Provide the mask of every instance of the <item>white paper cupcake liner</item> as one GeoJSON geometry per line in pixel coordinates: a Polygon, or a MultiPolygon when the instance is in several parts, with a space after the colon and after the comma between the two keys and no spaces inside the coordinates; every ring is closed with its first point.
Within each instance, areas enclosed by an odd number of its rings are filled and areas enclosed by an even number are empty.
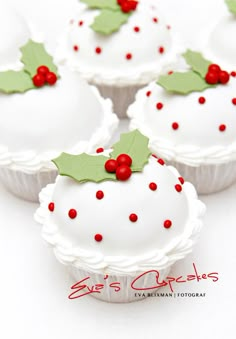
{"type": "Polygon", "coordinates": [[[33,174],[25,173],[21,171],[4,168],[0,168],[0,179],[2,183],[6,188],[8,190],[16,196],[29,201],[34,202],[39,202],[39,192],[48,184],[54,182],[58,173],[57,170],[52,169],[46,170],[41,170],[38,172],[33,174]]]}
{"type": "Polygon", "coordinates": [[[218,192],[223,190],[227,188],[233,184],[236,180],[236,161],[234,161],[227,163],[215,165],[201,165],[197,167],[193,167],[182,163],[176,162],[169,162],[172,166],[176,167],[185,180],[190,182],[194,185],[196,189],[199,194],[209,194],[218,192]]]}
{"type": "Polygon", "coordinates": [[[145,85],[132,85],[121,87],[116,86],[112,85],[111,86],[105,85],[96,85],[101,95],[105,98],[109,98],[112,100],[114,108],[114,112],[116,113],[119,118],[124,119],[122,118],[127,118],[127,110],[130,104],[135,100],[135,96],[138,90],[142,88],[145,85]]]}
{"type": "MultiPolygon", "coordinates": [[[[145,272],[139,273],[135,275],[121,275],[113,274],[109,275],[98,273],[84,269],[73,266],[68,266],[70,272],[75,280],[75,283],[78,283],[88,277],[90,278],[86,280],[77,285],[88,285],[91,290],[94,285],[93,290],[96,291],[96,285],[100,289],[93,293],[89,293],[86,297],[89,295],[94,297],[100,300],[113,303],[125,303],[137,301],[142,300],[148,296],[148,293],[154,293],[158,288],[154,288],[146,290],[146,288],[157,286],[156,273],[152,272],[145,274],[145,272]],[[133,281],[137,278],[144,273],[133,285],[134,288],[131,287],[133,281]],[[104,287],[100,286],[104,284],[104,287]]],[[[170,267],[157,270],[159,272],[158,281],[160,284],[167,277],[170,270],[170,267]]],[[[85,293],[89,292],[88,288],[84,288],[84,289],[75,294],[72,298],[85,293]]],[[[71,289],[71,293],[75,292],[76,288],[72,290],[71,289]]]]}

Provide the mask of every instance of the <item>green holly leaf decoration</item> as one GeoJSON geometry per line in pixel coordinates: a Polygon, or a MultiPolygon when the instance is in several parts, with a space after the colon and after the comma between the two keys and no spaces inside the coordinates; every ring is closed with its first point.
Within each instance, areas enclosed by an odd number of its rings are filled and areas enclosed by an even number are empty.
{"type": "Polygon", "coordinates": [[[35,88],[34,84],[33,84],[32,80],[26,72],[22,71],[7,71],[5,72],[0,72],[0,91],[8,94],[11,93],[21,93],[31,89],[35,88]]]}
{"type": "Polygon", "coordinates": [[[47,66],[50,70],[50,71],[55,73],[58,77],[57,70],[57,68],[53,61],[53,58],[49,55],[45,49],[44,45],[42,43],[38,43],[31,40],[29,40],[27,44],[21,48],[22,56],[21,60],[24,64],[25,65],[24,70],[29,73],[32,78],[36,73],[37,68],[42,65],[43,65],[47,66]]]}
{"type": "Polygon", "coordinates": [[[148,161],[148,159],[151,154],[150,150],[148,147],[149,139],[137,130],[124,134],[121,135],[120,140],[120,141],[113,145],[113,152],[111,153],[111,157],[115,159],[119,155],[124,153],[129,155],[132,159],[132,167],[131,165],[132,172],[137,172],[142,171],[142,170],[144,166],[148,161]]]}
{"type": "Polygon", "coordinates": [[[225,0],[225,2],[229,10],[232,14],[236,14],[236,0],[225,0]]]}
{"type": "Polygon", "coordinates": [[[88,5],[89,8],[96,9],[106,9],[119,10],[120,7],[119,6],[117,3],[117,0],[82,0],[80,1],[88,5]]]}
{"type": "Polygon", "coordinates": [[[201,77],[205,78],[205,76],[208,70],[209,65],[213,63],[212,62],[208,60],[205,59],[201,54],[201,53],[190,50],[186,50],[188,51],[182,55],[185,59],[188,65],[191,66],[192,70],[200,74],[201,76],[201,77]]]}
{"type": "Polygon", "coordinates": [[[88,181],[97,182],[101,182],[105,180],[116,180],[116,175],[113,173],[108,173],[105,169],[104,165],[109,158],[102,155],[98,156],[89,155],[85,153],[78,155],[74,155],[63,153],[57,158],[52,160],[57,167],[60,175],[70,177],[81,183],[88,181]]]}
{"type": "Polygon", "coordinates": [[[110,35],[110,34],[119,30],[121,25],[127,22],[130,15],[129,13],[124,13],[121,11],[114,11],[107,9],[103,9],[100,13],[95,19],[91,27],[95,32],[106,35],[110,35]]]}
{"type": "Polygon", "coordinates": [[[116,159],[121,154],[128,154],[132,159],[132,163],[131,168],[132,172],[142,172],[144,165],[148,163],[148,159],[151,154],[151,152],[148,147],[149,139],[143,135],[137,130],[121,135],[120,141],[113,146],[113,150],[109,157],[111,158],[101,155],[89,155],[85,153],[74,155],[63,153],[56,159],[52,160],[58,169],[60,175],[70,177],[80,183],[91,181],[96,183],[108,180],[114,181],[118,180],[115,173],[108,173],[105,168],[106,161],[110,159],[116,159]]]}
{"type": "Polygon", "coordinates": [[[170,75],[161,76],[159,79],[157,83],[167,90],[167,91],[176,93],[181,94],[186,94],[190,93],[194,91],[202,91],[208,88],[210,88],[214,87],[214,86],[207,83],[204,78],[203,78],[198,74],[192,71],[188,71],[190,72],[175,72],[170,75]]]}

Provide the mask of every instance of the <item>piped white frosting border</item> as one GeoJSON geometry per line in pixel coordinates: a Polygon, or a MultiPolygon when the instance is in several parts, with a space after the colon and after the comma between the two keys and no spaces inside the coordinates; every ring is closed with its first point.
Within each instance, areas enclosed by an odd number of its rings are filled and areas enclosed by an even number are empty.
{"type": "Polygon", "coordinates": [[[145,135],[149,138],[149,145],[150,149],[158,154],[158,156],[163,158],[169,161],[174,161],[183,163],[190,166],[197,167],[203,165],[212,165],[221,164],[232,161],[236,160],[236,142],[233,143],[227,146],[223,146],[217,145],[213,147],[204,148],[204,149],[194,145],[188,145],[182,144],[176,145],[174,141],[168,140],[164,140],[153,133],[141,117],[144,115],[143,108],[145,103],[146,97],[145,93],[147,92],[148,87],[145,87],[137,92],[136,97],[134,103],[129,106],[127,113],[128,116],[131,120],[129,126],[130,130],[138,129],[145,135]]]}
{"type": "MultiPolygon", "coordinates": [[[[42,153],[38,153],[33,151],[11,152],[7,146],[0,144],[0,167],[6,167],[9,169],[22,171],[26,173],[33,174],[41,170],[56,169],[54,165],[51,161],[52,159],[57,157],[61,152],[53,150],[46,152],[42,153]]],[[[103,99],[99,93],[99,91],[92,85],[91,88],[98,99],[102,107],[104,114],[103,120],[101,126],[95,131],[93,135],[89,141],[80,141],[70,149],[64,150],[70,153],[78,153],[85,152],[89,153],[94,151],[94,147],[101,145],[105,145],[109,140],[113,132],[118,124],[118,120],[117,116],[113,112],[113,105],[110,99],[103,99]]]]}
{"type": "MultiPolygon", "coordinates": [[[[36,212],[34,217],[37,222],[43,225],[42,232],[43,238],[51,245],[58,260],[62,263],[68,265],[72,265],[79,268],[84,268],[101,274],[101,270],[110,274],[116,273],[121,274],[131,274],[137,272],[143,272],[148,269],[164,269],[169,267],[177,261],[183,258],[190,253],[202,227],[202,218],[205,213],[205,206],[198,198],[195,190],[192,184],[186,182],[184,185],[184,190],[188,200],[189,206],[189,218],[186,224],[184,233],[179,237],[175,239],[163,250],[156,250],[145,254],[141,256],[127,257],[129,256],[104,256],[100,254],[83,250],[72,246],[70,242],[60,235],[57,225],[48,220],[49,213],[47,204],[51,201],[55,184],[51,184],[44,188],[39,195],[40,202],[40,206],[36,212]]],[[[176,174],[177,170],[169,165],[168,168],[176,174]]]]}

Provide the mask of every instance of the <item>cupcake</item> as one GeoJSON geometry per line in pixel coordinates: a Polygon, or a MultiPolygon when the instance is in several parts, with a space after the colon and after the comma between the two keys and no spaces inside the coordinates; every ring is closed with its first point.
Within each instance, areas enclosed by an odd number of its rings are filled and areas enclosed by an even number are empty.
{"type": "Polygon", "coordinates": [[[137,128],[150,138],[150,148],[177,168],[187,180],[193,183],[200,194],[207,194],[219,191],[231,185],[236,179],[236,139],[235,135],[236,125],[236,79],[232,77],[218,65],[204,59],[200,53],[189,50],[183,55],[190,68],[187,72],[176,72],[159,78],[158,83],[153,82],[139,92],[134,103],[129,107],[128,114],[131,119],[130,126],[131,130],[137,128]]]}
{"type": "Polygon", "coordinates": [[[181,48],[175,34],[171,31],[171,26],[166,23],[156,6],[155,2],[151,3],[146,1],[131,1],[127,0],[119,1],[115,0],[109,1],[93,1],[81,0],[78,6],[78,13],[72,16],[68,29],[62,38],[57,51],[57,57],[59,61],[64,62],[77,71],[87,80],[98,87],[103,96],[111,98],[114,103],[114,110],[121,117],[125,117],[128,105],[133,102],[134,96],[137,90],[157,77],[163,67],[176,60],[176,54],[181,48]]]}
{"type": "Polygon", "coordinates": [[[51,162],[52,157],[57,157],[62,151],[74,152],[93,152],[98,145],[102,145],[108,141],[118,121],[116,116],[112,112],[112,104],[110,100],[103,99],[99,94],[96,88],[89,86],[78,74],[63,68],[58,70],[51,57],[47,52],[42,44],[29,40],[21,49],[21,61],[24,67],[17,71],[6,71],[0,72],[0,104],[1,108],[0,125],[0,178],[4,185],[12,192],[18,196],[31,201],[38,201],[38,194],[44,186],[54,181],[57,174],[57,169],[51,162]]]}
{"type": "Polygon", "coordinates": [[[229,10],[229,14],[224,16],[215,26],[211,31],[209,36],[203,49],[203,52],[206,57],[211,59],[215,61],[215,62],[219,64],[229,72],[233,71],[234,73],[236,70],[236,48],[232,41],[232,37],[236,35],[236,0],[224,0],[229,10]]]}
{"type": "Polygon", "coordinates": [[[194,187],[185,181],[173,167],[165,165],[163,160],[151,155],[148,145],[148,139],[137,130],[120,136],[121,140],[114,145],[112,150],[94,155],[80,154],[76,156],[64,153],[53,161],[58,166],[59,174],[55,184],[50,184],[40,192],[40,206],[35,215],[36,221],[43,225],[42,230],[43,238],[51,245],[58,260],[69,268],[78,287],[81,281],[86,281],[86,285],[100,287],[99,291],[90,294],[86,286],[80,293],[84,295],[89,294],[101,300],[112,302],[129,302],[140,299],[137,295],[137,289],[147,288],[157,283],[157,274],[159,283],[163,285],[171,266],[191,252],[202,225],[201,219],[204,213],[205,207],[198,199],[194,187]],[[149,270],[155,270],[156,275],[148,274],[149,270]]]}

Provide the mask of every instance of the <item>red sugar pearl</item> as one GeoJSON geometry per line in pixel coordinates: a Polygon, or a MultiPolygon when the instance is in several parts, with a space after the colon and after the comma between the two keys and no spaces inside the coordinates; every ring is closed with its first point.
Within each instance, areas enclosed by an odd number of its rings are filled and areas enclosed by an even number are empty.
{"type": "Polygon", "coordinates": [[[135,25],[134,30],[136,33],[140,32],[140,29],[137,25],[136,27],[135,25]]]}
{"type": "Polygon", "coordinates": [[[129,166],[125,165],[121,165],[120,167],[119,165],[116,171],[116,178],[121,181],[125,181],[129,179],[132,173],[132,172],[129,166]]]}
{"type": "Polygon", "coordinates": [[[178,178],[181,184],[183,185],[184,183],[185,182],[183,177],[180,177],[178,178]]]}
{"type": "Polygon", "coordinates": [[[165,27],[169,30],[172,28],[170,27],[172,26],[168,25],[165,27]]]}
{"type": "Polygon", "coordinates": [[[147,91],[146,94],[147,98],[148,97],[151,95],[151,91],[147,91]]]}
{"type": "Polygon", "coordinates": [[[41,67],[40,65],[37,69],[37,73],[45,77],[49,72],[49,68],[47,66],[43,65],[41,67]]]}
{"type": "Polygon", "coordinates": [[[175,121],[172,125],[172,127],[175,131],[176,130],[179,128],[179,124],[176,122],[175,121]]]}
{"type": "Polygon", "coordinates": [[[100,242],[103,240],[103,236],[100,234],[96,234],[94,237],[95,241],[100,242]]]}
{"type": "Polygon", "coordinates": [[[114,159],[110,159],[106,161],[105,166],[106,171],[110,173],[115,173],[117,169],[118,165],[117,161],[114,159]]]}
{"type": "Polygon", "coordinates": [[[132,213],[133,214],[130,214],[129,218],[131,222],[136,222],[138,220],[138,216],[136,214],[132,213]]]}
{"type": "Polygon", "coordinates": [[[223,132],[224,131],[226,130],[226,125],[222,124],[219,126],[219,131],[223,132]]]}
{"type": "Polygon", "coordinates": [[[152,153],[152,157],[156,158],[157,159],[158,158],[157,155],[153,154],[152,153]]]}
{"type": "Polygon", "coordinates": [[[131,53],[127,53],[126,55],[126,59],[129,60],[133,59],[132,58],[132,54],[131,53]]]}
{"type": "Polygon", "coordinates": [[[219,82],[222,84],[224,84],[228,83],[228,82],[230,78],[230,76],[228,72],[224,71],[220,71],[219,74],[219,82]]]}
{"type": "Polygon", "coordinates": [[[164,227],[168,229],[169,228],[173,225],[172,224],[171,220],[165,220],[164,223],[164,227]]]}
{"type": "Polygon", "coordinates": [[[79,49],[80,48],[76,45],[74,45],[73,48],[76,53],[79,49]]]}
{"type": "Polygon", "coordinates": [[[160,158],[160,160],[159,158],[157,162],[161,165],[164,166],[162,165],[166,165],[165,164],[164,160],[160,158]]]}
{"type": "Polygon", "coordinates": [[[97,148],[96,153],[101,153],[105,150],[101,147],[99,148],[97,148]]]}
{"type": "Polygon", "coordinates": [[[81,26],[83,25],[83,21],[79,21],[78,25],[81,26]]]}
{"type": "Polygon", "coordinates": [[[198,101],[199,101],[200,104],[204,104],[206,101],[205,97],[199,97],[198,101]]]}
{"type": "Polygon", "coordinates": [[[101,47],[96,47],[95,51],[97,54],[101,54],[102,50],[101,47]]]}
{"type": "Polygon", "coordinates": [[[103,191],[99,190],[101,191],[97,191],[96,193],[96,197],[99,201],[100,200],[104,198],[104,194],[103,191]]]}
{"type": "Polygon", "coordinates": [[[121,154],[117,157],[116,161],[117,160],[119,166],[124,165],[126,165],[130,167],[132,164],[132,158],[127,154],[121,154]]]}
{"type": "Polygon", "coordinates": [[[36,74],[32,79],[34,86],[38,87],[42,87],[45,83],[45,78],[44,76],[40,74],[36,74]]]}
{"type": "Polygon", "coordinates": [[[48,206],[49,211],[52,212],[54,211],[55,205],[53,202],[50,202],[48,206]]]}
{"type": "Polygon", "coordinates": [[[54,85],[57,81],[57,75],[53,72],[48,72],[46,75],[46,82],[50,85],[54,85]]]}
{"type": "Polygon", "coordinates": [[[163,104],[160,102],[156,104],[156,108],[159,110],[161,110],[163,108],[163,104]]]}
{"type": "Polygon", "coordinates": [[[233,98],[232,101],[233,105],[236,105],[236,98],[233,98]]]}
{"type": "Polygon", "coordinates": [[[152,181],[149,185],[150,190],[154,191],[157,190],[157,184],[153,182],[152,181]]]}
{"type": "Polygon", "coordinates": [[[166,51],[165,50],[163,46],[162,46],[160,47],[159,48],[159,53],[162,54],[166,51]]]}
{"type": "Polygon", "coordinates": [[[236,72],[234,71],[233,71],[229,74],[233,77],[236,77],[236,72]]]}
{"type": "Polygon", "coordinates": [[[77,216],[77,211],[74,209],[70,209],[68,213],[68,215],[71,219],[75,219],[77,216]]]}
{"type": "Polygon", "coordinates": [[[154,23],[158,23],[158,18],[154,17],[153,20],[154,23]]]}
{"type": "Polygon", "coordinates": [[[176,184],[178,185],[175,185],[175,188],[177,192],[181,192],[182,190],[182,186],[180,184],[176,184]]]}
{"type": "Polygon", "coordinates": [[[169,70],[167,74],[169,75],[173,74],[173,73],[172,69],[170,72],[169,70]]]}

